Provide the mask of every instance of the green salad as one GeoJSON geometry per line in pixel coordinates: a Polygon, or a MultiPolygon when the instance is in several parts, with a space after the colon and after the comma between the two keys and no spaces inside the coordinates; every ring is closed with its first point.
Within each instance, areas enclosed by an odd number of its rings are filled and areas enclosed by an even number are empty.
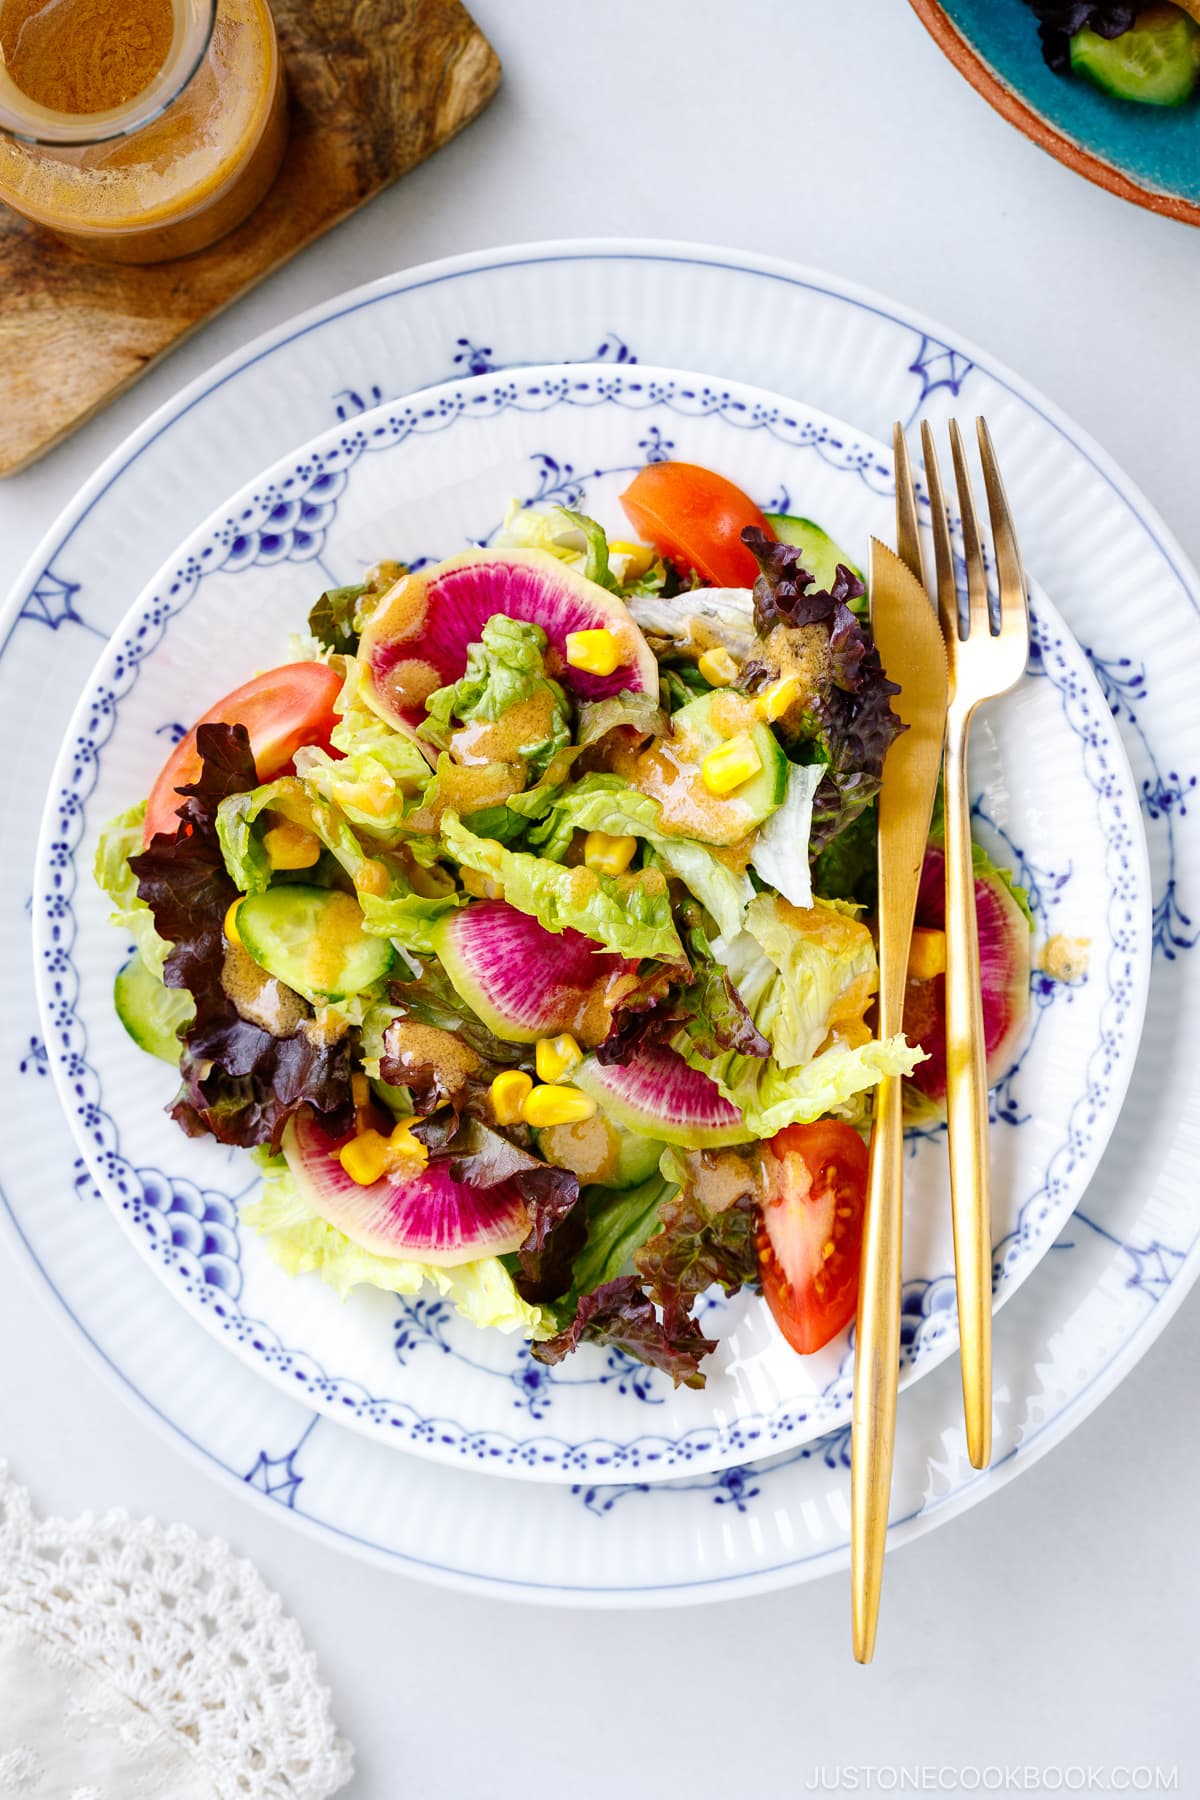
{"type": "MultiPolygon", "coordinates": [[[[940,849],[934,833],[914,942],[905,1037],[874,1036],[874,804],[886,751],[900,726],[870,632],[862,573],[811,520],[763,513],[723,476],[678,462],[642,469],[623,497],[629,539],[566,507],[515,507],[496,541],[431,566],[386,563],[318,598],[289,659],[222,698],[174,749],[147,799],[108,825],[96,871],[133,950],[115,982],[115,1006],[138,1045],[178,1066],[181,1084],[169,1110],[184,1131],[252,1150],[265,1181],[242,1215],[285,1269],[347,1291],[363,1283],[409,1295],[429,1284],[478,1326],[523,1333],[546,1363],[598,1342],[702,1386],[705,1292],[760,1288],[789,1344],[811,1352],[843,1329],[855,1311],[872,1090],[884,1076],[904,1077],[911,1105],[934,1113],[944,1092],[940,849]]],[[[1027,1002],[1029,928],[1021,894],[979,852],[978,892],[992,911],[988,1049],[1003,1056],[1027,1002]]]]}

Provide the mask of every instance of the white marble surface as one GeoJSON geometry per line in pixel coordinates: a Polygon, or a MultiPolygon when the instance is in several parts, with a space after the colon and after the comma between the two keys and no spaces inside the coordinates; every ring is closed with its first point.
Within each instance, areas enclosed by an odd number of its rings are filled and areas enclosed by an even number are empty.
{"type": "MultiPolygon", "coordinates": [[[[981,1507],[906,1550],[890,1564],[879,1656],[869,1671],[852,1666],[843,1579],[699,1613],[611,1614],[541,1613],[428,1589],[321,1549],[204,1475],[134,1416],[79,1353],[18,1269],[0,1265],[0,1448],[48,1511],[122,1504],[223,1534],[258,1562],[308,1630],[360,1755],[353,1800],[455,1800],[468,1793],[650,1796],[682,1779],[721,1794],[736,1786],[782,1796],[833,1788],[836,1768],[856,1770],[857,1791],[975,1792],[1003,1777],[1007,1791],[1056,1793],[1085,1778],[1090,1792],[1129,1792],[1147,1766],[1183,1795],[1200,1795],[1193,1677],[1200,1582],[1195,1519],[1200,1476],[1200,1298],[1194,1295],[1131,1377],[1065,1445],[981,1507]]],[[[671,235],[793,256],[878,287],[956,325],[1042,386],[1117,456],[1200,560],[1194,479],[1200,451],[1196,267],[1200,234],[1124,204],[1067,173],[1008,128],[953,74],[902,0],[477,0],[474,10],[505,62],[506,84],[486,115],[454,144],[225,314],[40,466],[0,486],[0,590],[86,475],[155,405],[213,361],[303,307],[395,267],[487,244],[577,233],[671,235]]]]}

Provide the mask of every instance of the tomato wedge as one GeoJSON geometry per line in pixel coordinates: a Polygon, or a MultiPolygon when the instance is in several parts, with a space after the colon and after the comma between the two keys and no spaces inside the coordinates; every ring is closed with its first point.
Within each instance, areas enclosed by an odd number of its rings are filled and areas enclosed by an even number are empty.
{"type": "Polygon", "coordinates": [[[697,573],[705,580],[720,587],[751,587],[759,573],[756,559],[740,538],[744,527],[757,526],[769,538],[774,536],[757,506],[734,483],[700,466],[679,462],[647,464],[621,496],[623,506],[638,536],[652,543],[663,557],[697,573]]]}
{"type": "Polygon", "coordinates": [[[298,662],[261,673],[211,707],[173,750],[156,779],[148,801],[144,830],[145,844],[157,832],[173,832],[177,827],[176,814],[180,801],[175,790],[194,781],[202,770],[196,743],[196,728],[203,723],[241,724],[247,727],[259,781],[269,781],[286,769],[302,744],[317,744],[327,749],[336,718],[333,708],[344,679],[330,666],[315,662],[298,662]]]}
{"type": "Polygon", "coordinates": [[[777,1325],[790,1345],[802,1355],[818,1350],[841,1332],[855,1315],[860,1272],[862,1228],[869,1154],[861,1136],[843,1121],[823,1120],[812,1124],[788,1126],[763,1147],[764,1195],[757,1245],[763,1290],[777,1325]]]}

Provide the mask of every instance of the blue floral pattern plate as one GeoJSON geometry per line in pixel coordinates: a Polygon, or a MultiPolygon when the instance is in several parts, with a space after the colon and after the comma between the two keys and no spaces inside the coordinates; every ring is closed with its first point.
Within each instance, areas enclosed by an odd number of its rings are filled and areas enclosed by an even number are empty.
{"type": "MultiPolygon", "coordinates": [[[[1195,1085],[1200,999],[1200,815],[1194,805],[1200,750],[1191,672],[1200,656],[1200,579],[1161,518],[1108,455],[1048,400],[955,330],[833,275],[738,251],[673,243],[596,240],[489,250],[401,272],[332,300],[251,343],[176,395],[94,473],[28,563],[0,620],[0,810],[6,847],[0,893],[15,938],[27,929],[32,864],[45,791],[77,697],[101,647],[141,588],[203,514],[306,436],[426,385],[498,368],[572,359],[698,367],[805,398],[879,439],[894,420],[985,412],[1006,448],[1006,475],[1027,561],[1054,594],[1097,676],[1134,771],[1151,862],[1155,941],[1145,1030],[1126,1104],[1087,1193],[1040,1264],[995,1320],[994,1457],[988,1472],[971,1469],[963,1440],[958,1370],[952,1358],[902,1395],[889,1542],[896,1546],[938,1528],[1035,1464],[1094,1410],[1155,1342],[1200,1275],[1199,1100],[1195,1085]]],[[[696,1603],[796,1584],[845,1567],[849,1526],[848,1431],[843,1427],[781,1456],[651,1484],[487,1482],[463,1467],[398,1455],[257,1377],[185,1313],[107,1211],[65,1127],[37,1018],[32,957],[0,961],[0,1054],[24,1128],[0,1138],[0,1237],[87,1357],[167,1440],[280,1521],[398,1572],[475,1592],[551,1604],[621,1606],[696,1603]]]]}
{"type": "MultiPolygon", "coordinates": [[[[437,559],[494,537],[511,497],[581,507],[618,530],[620,490],[644,463],[677,456],[733,477],[767,509],[814,516],[864,564],[869,536],[892,531],[893,483],[887,453],[846,425],[793,401],[736,384],[642,366],[598,365],[487,374],[432,389],[334,428],[256,480],[191,535],[118,626],[82,698],[51,784],[32,907],[45,1043],[78,1146],[102,1193],[175,1296],[255,1369],[344,1423],[420,1454],[529,1478],[600,1482],[718,1468],[805,1443],[847,1420],[852,1359],[849,1331],[810,1358],[791,1353],[756,1295],[707,1299],[706,1330],[719,1340],[703,1393],[682,1389],[620,1353],[586,1346],[558,1370],[543,1371],[520,1340],[477,1331],[434,1296],[404,1299],[361,1288],[343,1303],[315,1276],[285,1279],[238,1214],[258,1186],[246,1155],[184,1137],[162,1112],[178,1083],[127,1039],[112,1010],[112,980],[130,948],[108,925],[109,904],[89,878],[98,832],[109,817],[149,788],[167,745],[204,705],[282,656],[317,592],[350,582],[378,558],[437,559]]],[[[1039,592],[1030,670],[1017,692],[982,718],[973,782],[978,829],[1031,893],[1040,944],[1059,933],[1087,944],[1088,975],[1072,988],[1039,975],[1029,1037],[993,1100],[995,1298],[1004,1301],[1045,1251],[1083,1193],[1116,1118],[1136,1052],[1149,967],[1150,891],[1136,789],[1097,681],[1059,616],[1039,592]]],[[[953,1260],[942,1131],[910,1141],[904,1268],[904,1382],[934,1368],[955,1343],[953,1260]]]]}

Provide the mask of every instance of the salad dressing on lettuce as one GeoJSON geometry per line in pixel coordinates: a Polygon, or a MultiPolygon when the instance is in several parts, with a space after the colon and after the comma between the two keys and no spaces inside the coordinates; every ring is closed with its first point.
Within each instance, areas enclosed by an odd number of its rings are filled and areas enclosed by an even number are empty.
{"type": "Polygon", "coordinates": [[[310,1009],[300,996],[266,971],[240,946],[230,942],[225,945],[220,985],[241,1014],[275,1037],[286,1037],[298,1030],[310,1018],[310,1009]]]}
{"type": "Polygon", "coordinates": [[[544,688],[511,706],[496,720],[478,719],[458,726],[449,739],[450,753],[460,765],[475,767],[494,763],[519,766],[524,747],[542,742],[550,734],[553,706],[550,690],[544,688]]]}

